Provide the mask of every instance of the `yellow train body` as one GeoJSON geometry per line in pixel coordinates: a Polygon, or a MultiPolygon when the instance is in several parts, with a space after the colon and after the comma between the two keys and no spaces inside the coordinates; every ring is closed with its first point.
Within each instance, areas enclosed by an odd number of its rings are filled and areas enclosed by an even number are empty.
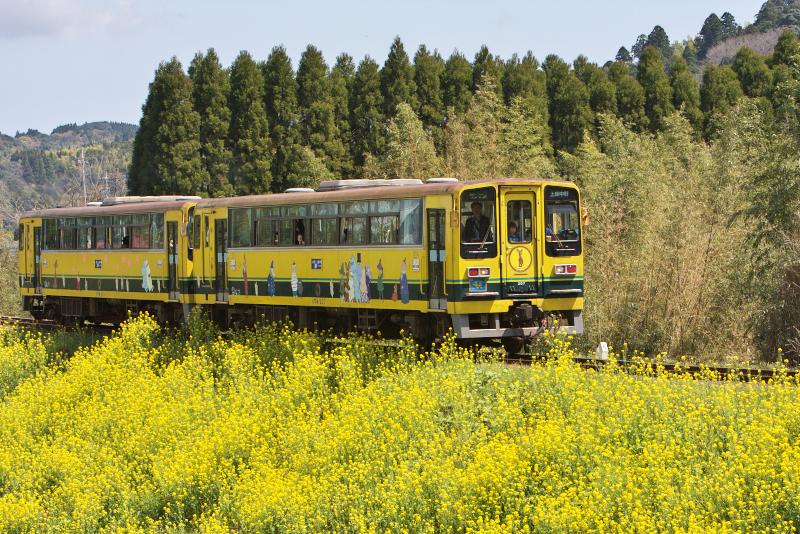
{"type": "Polygon", "coordinates": [[[583,285],[582,232],[578,191],[571,182],[511,179],[463,182],[449,180],[413,181],[344,181],[329,183],[324,190],[217,199],[174,198],[116,199],[103,205],[29,212],[20,219],[19,289],[27,309],[36,315],[77,320],[118,321],[131,312],[148,310],[167,320],[181,320],[193,306],[206,306],[219,321],[235,324],[288,317],[298,325],[368,330],[409,330],[423,339],[439,336],[452,327],[460,339],[518,339],[536,332],[548,314],[558,314],[565,326],[576,333],[582,330],[583,285]]]}

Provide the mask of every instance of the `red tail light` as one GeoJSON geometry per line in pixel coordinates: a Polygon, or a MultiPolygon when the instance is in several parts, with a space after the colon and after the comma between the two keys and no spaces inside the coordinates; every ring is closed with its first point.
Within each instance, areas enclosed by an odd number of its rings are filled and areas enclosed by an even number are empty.
{"type": "Polygon", "coordinates": [[[473,267],[468,269],[468,276],[471,277],[475,277],[479,275],[479,270],[477,267],[473,267]]]}
{"type": "Polygon", "coordinates": [[[577,265],[573,264],[562,264],[558,265],[555,265],[554,271],[555,275],[573,275],[577,274],[577,265]]]}

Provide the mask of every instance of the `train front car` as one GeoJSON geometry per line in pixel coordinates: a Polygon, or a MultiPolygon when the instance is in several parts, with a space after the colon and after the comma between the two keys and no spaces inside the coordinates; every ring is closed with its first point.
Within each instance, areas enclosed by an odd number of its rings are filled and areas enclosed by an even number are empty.
{"type": "Polygon", "coordinates": [[[582,333],[583,278],[582,233],[578,190],[572,183],[557,181],[501,180],[465,185],[453,198],[457,211],[452,218],[454,235],[452,278],[448,280],[449,305],[448,309],[457,338],[476,342],[500,339],[510,352],[519,352],[526,340],[538,334],[556,318],[560,327],[571,333],[582,333]]]}

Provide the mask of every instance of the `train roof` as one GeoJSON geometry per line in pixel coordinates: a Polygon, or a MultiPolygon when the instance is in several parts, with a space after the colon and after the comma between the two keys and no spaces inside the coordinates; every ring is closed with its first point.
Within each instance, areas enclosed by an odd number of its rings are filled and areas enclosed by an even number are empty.
{"type": "Polygon", "coordinates": [[[137,201],[135,197],[121,197],[109,205],[94,205],[34,210],[20,214],[20,218],[49,218],[114,215],[144,213],[160,213],[176,209],[180,209],[189,204],[202,208],[296,204],[392,198],[405,198],[441,194],[451,194],[464,188],[482,185],[538,185],[552,183],[571,183],[563,180],[506,178],[502,179],[467,181],[443,181],[397,185],[392,184],[368,187],[347,187],[326,191],[306,191],[205,199],[186,197],[143,197],[137,201]]]}
{"type": "Polygon", "coordinates": [[[77,207],[69,207],[34,210],[22,213],[20,218],[40,218],[79,217],[148,213],[161,213],[172,210],[181,209],[184,205],[196,203],[197,199],[185,198],[180,198],[169,200],[157,200],[121,202],[109,205],[92,205],[77,207]]]}
{"type": "Polygon", "coordinates": [[[521,179],[507,179],[426,183],[407,185],[383,185],[375,187],[366,187],[350,188],[328,191],[316,191],[283,193],[204,199],[197,202],[197,208],[236,207],[241,207],[265,205],[279,205],[376,199],[420,197],[428,195],[445,194],[451,194],[464,188],[479,185],[538,185],[548,183],[570,183],[563,180],[521,179]]]}

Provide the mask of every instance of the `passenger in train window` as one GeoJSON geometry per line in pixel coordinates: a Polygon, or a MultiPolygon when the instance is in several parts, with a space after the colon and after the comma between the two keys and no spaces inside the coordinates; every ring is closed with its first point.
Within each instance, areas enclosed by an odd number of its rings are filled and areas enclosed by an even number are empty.
{"type": "Polygon", "coordinates": [[[516,243],[522,242],[523,240],[522,236],[519,235],[518,226],[514,221],[510,221],[508,228],[508,236],[509,242],[516,243]]]}
{"type": "Polygon", "coordinates": [[[295,244],[300,245],[300,246],[305,245],[304,236],[305,232],[304,223],[302,219],[296,220],[295,227],[295,244]]]}

